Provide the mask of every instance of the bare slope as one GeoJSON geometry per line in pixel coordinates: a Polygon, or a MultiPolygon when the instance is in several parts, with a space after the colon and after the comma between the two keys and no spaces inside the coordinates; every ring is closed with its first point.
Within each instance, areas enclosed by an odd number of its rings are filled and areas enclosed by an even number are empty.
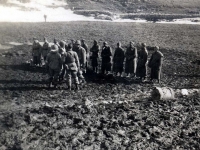
{"type": "Polygon", "coordinates": [[[70,7],[74,7],[75,9],[94,10],[105,10],[117,12],[134,12],[138,10],[145,12],[153,12],[172,13],[198,13],[200,9],[200,1],[198,0],[190,0],[192,1],[184,0],[126,0],[129,2],[118,0],[85,0],[87,1],[80,0],[72,1],[74,0],[69,0],[67,1],[70,7]]]}

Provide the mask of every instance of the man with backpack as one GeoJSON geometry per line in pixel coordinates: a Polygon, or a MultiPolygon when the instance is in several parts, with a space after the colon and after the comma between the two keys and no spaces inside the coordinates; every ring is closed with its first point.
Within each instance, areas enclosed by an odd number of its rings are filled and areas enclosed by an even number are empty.
{"type": "Polygon", "coordinates": [[[77,73],[80,67],[79,59],[77,54],[76,52],[72,50],[73,46],[71,42],[69,45],[68,43],[68,50],[65,54],[65,60],[64,64],[66,69],[66,73],[67,81],[68,89],[71,90],[72,82],[72,78],[74,79],[76,88],[77,90],[79,89],[78,84],[79,86],[79,81],[77,75],[77,73]]]}

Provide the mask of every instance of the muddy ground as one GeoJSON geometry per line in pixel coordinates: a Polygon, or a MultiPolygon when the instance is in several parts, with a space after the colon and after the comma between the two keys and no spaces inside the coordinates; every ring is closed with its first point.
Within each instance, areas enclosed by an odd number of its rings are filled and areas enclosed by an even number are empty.
{"type": "MultiPolygon", "coordinates": [[[[31,46],[25,45],[14,46],[13,48],[6,50],[1,49],[0,56],[0,149],[19,150],[26,150],[30,149],[39,150],[56,150],[75,149],[96,150],[100,149],[109,150],[126,150],[141,149],[145,150],[160,149],[200,149],[200,117],[200,102],[199,93],[193,93],[187,96],[183,96],[178,93],[182,88],[193,89],[200,89],[200,68],[196,60],[200,60],[200,45],[199,41],[200,37],[200,26],[190,25],[155,24],[95,22],[69,22],[67,23],[0,23],[0,43],[5,46],[9,42],[18,42],[23,43],[32,42],[32,37],[36,37],[42,40],[44,35],[52,42],[54,36],[60,40],[79,39],[84,38],[90,47],[92,46],[92,40],[97,39],[101,46],[103,41],[107,40],[111,47],[114,49],[117,42],[121,41],[124,48],[129,41],[146,42],[148,47],[159,45],[164,56],[162,80],[161,84],[138,83],[136,80],[129,80],[122,78],[117,78],[114,80],[104,80],[89,73],[86,76],[87,84],[83,85],[80,91],[67,91],[65,83],[60,84],[58,90],[48,90],[47,83],[48,76],[44,68],[34,68],[29,66],[26,62],[31,59],[31,46]],[[157,101],[151,98],[151,90],[153,86],[165,87],[164,86],[173,88],[177,93],[176,99],[162,100],[157,101]]],[[[149,57],[152,51],[149,47],[149,57]]]]}

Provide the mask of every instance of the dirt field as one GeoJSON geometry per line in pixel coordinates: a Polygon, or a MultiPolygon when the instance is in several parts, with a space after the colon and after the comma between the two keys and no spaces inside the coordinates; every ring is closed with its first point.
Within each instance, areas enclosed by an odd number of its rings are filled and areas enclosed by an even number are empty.
{"type": "MultiPolygon", "coordinates": [[[[71,22],[65,23],[62,22],[58,23],[0,23],[0,44],[5,45],[9,42],[18,42],[22,43],[31,42],[33,37],[37,37],[41,41],[45,35],[51,43],[54,37],[60,40],[80,39],[84,38],[91,48],[93,39],[98,40],[101,46],[103,41],[107,41],[114,51],[117,42],[121,41],[124,49],[129,41],[142,42],[146,42],[149,47],[159,45],[164,56],[164,61],[162,79],[161,84],[142,84],[135,81],[129,81],[125,79],[108,80],[108,82],[91,74],[86,75],[87,84],[83,85],[80,91],[67,92],[65,83],[59,85],[59,90],[47,90],[47,82],[48,76],[44,68],[32,68],[25,62],[31,59],[31,46],[25,45],[17,46],[8,50],[0,50],[0,138],[0,149],[22,150],[54,150],[76,149],[95,150],[101,149],[110,150],[125,150],[142,149],[146,150],[159,149],[200,149],[200,126],[199,117],[200,99],[199,93],[192,93],[187,96],[182,96],[176,93],[176,99],[173,100],[157,101],[150,98],[151,90],[153,86],[157,86],[162,87],[166,86],[171,87],[178,93],[181,89],[186,88],[191,90],[200,88],[200,66],[193,62],[200,59],[200,45],[199,41],[200,37],[200,26],[192,25],[157,24],[149,23],[123,23],[101,22],[71,22]]],[[[152,52],[149,48],[149,58],[152,52]]]]}

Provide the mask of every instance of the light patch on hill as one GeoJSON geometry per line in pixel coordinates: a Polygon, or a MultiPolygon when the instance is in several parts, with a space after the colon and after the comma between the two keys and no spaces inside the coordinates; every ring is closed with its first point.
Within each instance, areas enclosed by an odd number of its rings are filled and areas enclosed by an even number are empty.
{"type": "Polygon", "coordinates": [[[8,5],[2,6],[4,5],[0,5],[0,14],[4,14],[5,15],[0,15],[0,22],[43,22],[44,20],[44,15],[47,15],[47,20],[48,22],[67,21],[73,21],[88,20],[92,20],[92,18],[90,18],[74,14],[70,9],[66,9],[64,8],[67,4],[67,3],[63,1],[49,0],[42,1],[36,0],[32,0],[28,3],[21,3],[20,1],[14,0],[10,0],[6,3],[10,5],[8,5]]]}

